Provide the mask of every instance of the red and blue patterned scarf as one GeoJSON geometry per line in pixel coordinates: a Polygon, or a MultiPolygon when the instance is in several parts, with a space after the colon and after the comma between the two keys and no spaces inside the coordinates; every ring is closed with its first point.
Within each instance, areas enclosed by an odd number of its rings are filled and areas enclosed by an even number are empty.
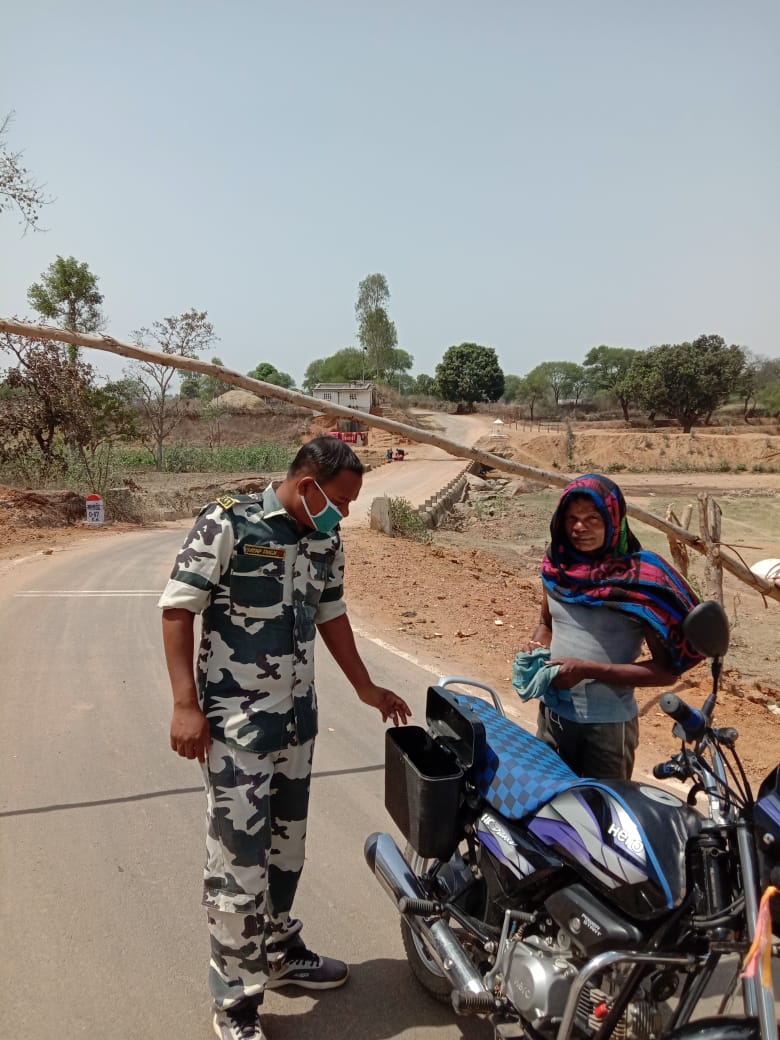
{"type": "Polygon", "coordinates": [[[680,674],[703,659],[684,638],[681,623],[699,599],[685,580],[662,558],[653,552],[642,550],[640,543],[628,526],[624,499],[621,491],[610,479],[598,474],[587,474],[577,478],[564,488],[550,524],[551,539],[542,564],[542,581],[549,595],[561,602],[611,608],[631,614],[650,626],[660,639],[669,654],[675,670],[680,674]],[[580,553],[573,547],[566,534],[564,519],[567,505],[573,496],[589,498],[606,525],[604,548],[597,555],[580,553]]]}

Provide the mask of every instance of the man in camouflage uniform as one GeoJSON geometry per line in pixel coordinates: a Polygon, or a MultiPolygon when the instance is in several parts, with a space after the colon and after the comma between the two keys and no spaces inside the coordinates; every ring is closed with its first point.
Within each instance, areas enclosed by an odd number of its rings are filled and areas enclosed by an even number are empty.
{"type": "Polygon", "coordinates": [[[179,755],[202,762],[207,795],[208,828],[203,900],[211,934],[210,986],[214,1007],[214,1031],[221,1040],[262,1040],[258,1011],[265,989],[290,984],[321,990],[342,985],[348,976],[347,964],[309,952],[300,936],[301,922],[289,916],[303,864],[312,758],[317,719],[314,679],[314,639],[317,630],[361,700],[398,724],[411,713],[398,695],[372,682],[357,650],[343,599],[344,556],[338,524],[360,492],[363,468],[353,450],[336,438],[320,437],[303,446],[276,492],[269,486],[262,495],[224,497],[203,509],[178,556],[162,598],[164,643],[174,702],[170,745],[179,755]],[[202,634],[194,676],[194,615],[202,614],[202,634]]]}

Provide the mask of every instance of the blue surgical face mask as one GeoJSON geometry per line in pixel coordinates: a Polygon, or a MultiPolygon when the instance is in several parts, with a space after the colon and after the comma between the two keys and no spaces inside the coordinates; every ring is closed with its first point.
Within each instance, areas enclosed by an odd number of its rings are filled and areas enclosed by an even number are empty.
{"type": "Polygon", "coordinates": [[[318,483],[314,481],[315,485],[323,496],[325,500],[325,505],[322,510],[316,514],[312,514],[304,496],[301,495],[302,502],[308,516],[316,530],[324,534],[331,534],[343,518],[342,514],[325,493],[318,483]]]}

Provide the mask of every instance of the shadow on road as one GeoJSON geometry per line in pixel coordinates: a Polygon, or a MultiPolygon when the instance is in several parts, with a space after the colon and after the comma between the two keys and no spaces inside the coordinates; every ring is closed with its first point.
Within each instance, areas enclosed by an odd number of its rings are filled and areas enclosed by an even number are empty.
{"type": "MultiPolygon", "coordinates": [[[[66,803],[57,803],[48,805],[0,811],[0,819],[4,818],[56,812],[143,801],[156,798],[203,793],[203,786],[168,789],[110,798],[66,803]]],[[[313,779],[334,776],[384,771],[384,763],[374,765],[329,771],[315,771],[312,775],[313,779]]]]}
{"type": "Polygon", "coordinates": [[[350,981],[344,989],[316,995],[291,988],[275,991],[266,998],[266,1009],[261,1018],[267,1034],[277,1040],[333,1040],[349,1037],[358,1040],[388,1040],[402,1036],[422,1037],[425,1030],[437,1030],[449,1026],[446,1036],[466,1040],[491,1040],[493,1028],[484,1020],[456,1016],[451,1007],[438,1003],[422,991],[413,978],[405,960],[377,959],[350,966],[350,981]],[[276,1012],[285,996],[285,1005],[283,1014],[276,1012]],[[299,1014],[295,1004],[302,1005],[299,1014]]]}

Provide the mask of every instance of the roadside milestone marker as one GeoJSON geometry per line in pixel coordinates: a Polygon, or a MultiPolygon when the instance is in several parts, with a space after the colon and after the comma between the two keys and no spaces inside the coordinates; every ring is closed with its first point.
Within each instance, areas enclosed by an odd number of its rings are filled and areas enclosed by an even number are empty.
{"type": "Polygon", "coordinates": [[[86,498],[86,521],[88,525],[102,525],[104,522],[104,500],[100,495],[94,494],[89,494],[86,498]]]}

